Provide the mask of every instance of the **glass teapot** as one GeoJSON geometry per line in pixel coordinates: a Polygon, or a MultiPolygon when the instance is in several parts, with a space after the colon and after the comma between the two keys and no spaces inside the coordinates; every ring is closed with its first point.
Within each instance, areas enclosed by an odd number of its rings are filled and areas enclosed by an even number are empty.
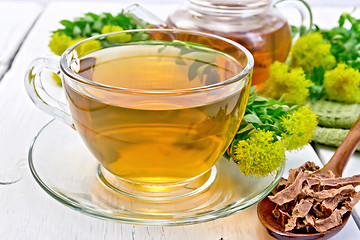
{"type": "Polygon", "coordinates": [[[252,84],[260,88],[268,77],[270,65],[275,61],[279,61],[283,62],[287,59],[292,43],[291,30],[287,20],[278,10],[276,6],[292,3],[296,10],[300,11],[301,25],[308,29],[312,26],[312,16],[310,8],[304,0],[197,0],[187,0],[184,6],[169,15],[165,23],[148,11],[137,4],[130,5],[124,12],[139,19],[143,19],[157,27],[168,27],[212,33],[221,36],[231,39],[243,45],[253,54],[255,61],[252,84]]]}
{"type": "Polygon", "coordinates": [[[293,5],[300,13],[302,23],[300,24],[310,29],[312,22],[312,16],[311,11],[307,3],[302,0],[278,0],[274,2],[273,0],[187,0],[186,5],[182,8],[177,10],[168,16],[166,23],[169,27],[207,32],[222,36],[233,40],[243,45],[253,54],[255,61],[253,76],[253,85],[256,85],[260,88],[264,81],[268,78],[270,65],[275,61],[279,61],[283,62],[287,59],[292,43],[291,30],[287,21],[280,13],[276,7],[281,3],[293,3],[293,5]]]}

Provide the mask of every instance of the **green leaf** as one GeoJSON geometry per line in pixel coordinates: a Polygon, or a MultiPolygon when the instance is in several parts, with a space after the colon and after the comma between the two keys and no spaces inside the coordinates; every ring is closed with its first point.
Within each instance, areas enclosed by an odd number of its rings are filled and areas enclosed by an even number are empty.
{"type": "Polygon", "coordinates": [[[252,124],[246,124],[245,127],[240,127],[238,131],[237,130],[237,134],[240,134],[246,132],[255,128],[252,124]]]}
{"type": "Polygon", "coordinates": [[[72,28],[74,25],[74,23],[68,20],[63,20],[59,22],[64,26],[66,27],[64,28],[72,28]]]}
{"type": "Polygon", "coordinates": [[[243,118],[246,122],[251,123],[256,123],[260,124],[262,123],[258,116],[254,114],[248,114],[243,117],[243,118]]]}
{"type": "MultiPolygon", "coordinates": [[[[179,57],[175,59],[175,63],[179,65],[186,65],[186,64],[182,58],[180,57],[179,57]]],[[[161,53],[161,52],[162,51],[158,52],[161,53]]]]}
{"type": "Polygon", "coordinates": [[[356,69],[360,70],[360,65],[356,63],[360,57],[360,51],[357,51],[357,45],[359,44],[360,36],[360,20],[353,17],[350,13],[344,12],[339,18],[338,22],[338,26],[331,29],[317,29],[323,36],[324,40],[331,42],[331,52],[335,57],[338,62],[343,62],[351,66],[356,69]]]}
{"type": "Polygon", "coordinates": [[[194,52],[194,49],[186,48],[184,47],[180,49],[180,55],[183,55],[194,52]]]}
{"type": "Polygon", "coordinates": [[[100,33],[104,25],[101,20],[102,19],[97,19],[94,23],[92,27],[93,30],[100,33]]]}
{"type": "Polygon", "coordinates": [[[206,76],[205,84],[208,85],[210,85],[215,84],[220,82],[220,76],[218,72],[216,71],[212,65],[207,65],[203,71],[202,74],[204,76],[206,76]]]}
{"type": "Polygon", "coordinates": [[[86,13],[85,15],[91,17],[94,21],[95,19],[95,21],[99,19],[99,15],[98,15],[94,13],[88,12],[90,13],[86,13]]]}
{"type": "Polygon", "coordinates": [[[342,14],[339,19],[338,24],[339,22],[339,27],[343,27],[344,23],[345,23],[346,17],[345,18],[344,14],[342,14]]]}
{"type": "Polygon", "coordinates": [[[196,61],[192,63],[189,68],[188,73],[188,77],[189,81],[191,81],[195,79],[198,74],[198,70],[202,65],[203,67],[203,63],[198,61],[196,61]]]}
{"type": "Polygon", "coordinates": [[[162,53],[166,48],[167,47],[165,44],[164,46],[159,48],[158,51],[158,53],[162,53]]]}
{"type": "Polygon", "coordinates": [[[83,31],[82,35],[85,36],[90,37],[92,32],[91,29],[90,25],[91,24],[87,23],[83,31]]]}
{"type": "Polygon", "coordinates": [[[72,32],[73,38],[77,38],[81,37],[81,34],[82,32],[79,26],[74,26],[74,27],[72,32]]]}
{"type": "Polygon", "coordinates": [[[93,22],[94,20],[92,17],[86,14],[85,15],[83,18],[84,21],[89,22],[93,22]]]}

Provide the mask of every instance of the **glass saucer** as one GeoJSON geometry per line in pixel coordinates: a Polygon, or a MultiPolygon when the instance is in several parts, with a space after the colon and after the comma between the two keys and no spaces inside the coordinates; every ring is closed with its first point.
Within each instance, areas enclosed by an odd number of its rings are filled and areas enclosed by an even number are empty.
{"type": "Polygon", "coordinates": [[[179,225],[190,224],[208,221],[227,216],[242,210],[255,204],[267,195],[276,185],[280,179],[284,170],[280,170],[276,175],[263,178],[256,178],[243,176],[238,169],[236,164],[222,157],[209,174],[216,176],[210,184],[196,192],[177,199],[148,198],[140,199],[115,191],[101,180],[100,168],[98,163],[85,146],[76,131],[57,120],[53,120],[42,128],[35,138],[29,150],[29,163],[32,174],[41,187],[52,197],[69,207],[86,214],[105,219],[114,220],[125,223],[145,225],[179,225]]]}

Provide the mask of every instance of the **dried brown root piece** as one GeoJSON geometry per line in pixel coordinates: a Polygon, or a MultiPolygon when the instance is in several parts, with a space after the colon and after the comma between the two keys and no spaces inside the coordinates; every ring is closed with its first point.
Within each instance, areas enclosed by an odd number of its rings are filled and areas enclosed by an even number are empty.
{"type": "Polygon", "coordinates": [[[316,220],[315,221],[314,227],[317,232],[324,232],[332,228],[341,224],[342,222],[342,216],[339,210],[337,209],[335,209],[331,215],[327,218],[324,218],[316,220]]]}
{"type": "Polygon", "coordinates": [[[308,176],[308,172],[300,171],[297,175],[294,181],[294,182],[289,185],[284,189],[277,193],[273,196],[269,196],[269,199],[273,202],[279,205],[282,205],[291,201],[295,200],[301,192],[302,188],[302,186],[304,182],[308,176]]]}
{"type": "Polygon", "coordinates": [[[282,179],[277,188],[277,192],[273,196],[269,196],[270,201],[274,202],[277,205],[273,211],[273,215],[284,228],[288,231],[303,233],[324,232],[341,224],[343,215],[352,209],[357,204],[360,199],[360,193],[356,191],[355,187],[360,185],[360,175],[356,175],[351,177],[338,178],[331,172],[326,176],[317,175],[312,172],[320,169],[313,162],[308,162],[298,168],[289,170],[289,179],[282,179]]]}

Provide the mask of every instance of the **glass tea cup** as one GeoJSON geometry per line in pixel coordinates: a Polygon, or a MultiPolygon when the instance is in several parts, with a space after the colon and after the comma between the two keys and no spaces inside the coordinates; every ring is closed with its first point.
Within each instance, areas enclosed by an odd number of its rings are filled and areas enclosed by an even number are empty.
{"type": "Polygon", "coordinates": [[[32,62],[25,79],[26,90],[36,105],[45,112],[61,120],[76,130],[89,150],[99,162],[98,174],[101,181],[110,188],[137,198],[156,198],[171,199],[196,193],[196,189],[211,184],[216,177],[215,164],[224,153],[236,133],[245,110],[251,83],[251,76],[254,60],[249,51],[239,44],[221,37],[204,33],[171,29],[145,29],[141,30],[130,30],[100,35],[84,40],[72,46],[63,53],[59,62],[51,58],[38,58],[32,62]],[[67,101],[66,103],[60,102],[45,90],[43,81],[50,80],[44,72],[54,72],[61,78],[67,101]]]}

